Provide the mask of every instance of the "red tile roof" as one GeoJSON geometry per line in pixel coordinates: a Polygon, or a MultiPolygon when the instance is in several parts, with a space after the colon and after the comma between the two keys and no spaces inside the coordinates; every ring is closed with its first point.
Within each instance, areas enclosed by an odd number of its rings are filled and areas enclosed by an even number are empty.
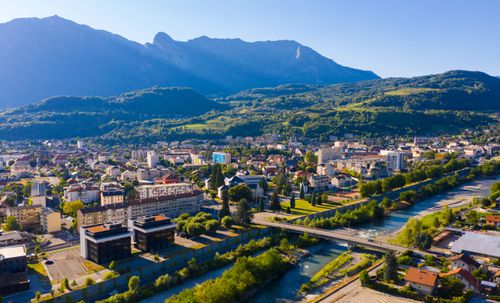
{"type": "Polygon", "coordinates": [[[422,270],[414,267],[410,267],[408,270],[404,279],[407,281],[427,286],[433,287],[437,284],[438,274],[427,270],[422,270]]]}

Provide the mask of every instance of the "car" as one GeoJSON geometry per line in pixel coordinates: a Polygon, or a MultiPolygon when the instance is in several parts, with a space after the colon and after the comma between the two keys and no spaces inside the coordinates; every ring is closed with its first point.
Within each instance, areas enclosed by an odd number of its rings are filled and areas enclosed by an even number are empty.
{"type": "Polygon", "coordinates": [[[112,291],[107,295],[112,296],[113,296],[117,294],[118,294],[118,290],[114,290],[112,291]]]}

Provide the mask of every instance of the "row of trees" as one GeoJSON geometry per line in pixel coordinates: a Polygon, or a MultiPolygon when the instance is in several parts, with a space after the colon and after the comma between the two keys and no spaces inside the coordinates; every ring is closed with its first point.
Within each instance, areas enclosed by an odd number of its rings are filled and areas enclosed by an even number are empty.
{"type": "Polygon", "coordinates": [[[261,285],[271,278],[287,269],[289,265],[288,261],[280,253],[277,249],[271,249],[266,252],[256,257],[245,257],[239,258],[231,269],[224,272],[222,276],[216,279],[206,281],[194,288],[187,289],[178,294],[167,299],[165,303],[188,302],[218,302],[222,303],[235,301],[241,298],[244,294],[261,285]]]}
{"type": "Polygon", "coordinates": [[[191,236],[196,236],[200,235],[204,233],[208,233],[215,232],[220,225],[219,221],[213,218],[211,215],[204,212],[198,212],[195,216],[191,216],[188,214],[183,214],[176,219],[175,220],[177,227],[177,232],[183,232],[191,236]]]}
{"type": "Polygon", "coordinates": [[[300,219],[295,222],[296,224],[303,225],[311,227],[326,228],[347,227],[347,226],[370,221],[374,221],[383,219],[384,215],[384,210],[376,201],[372,200],[367,204],[344,213],[337,211],[333,217],[318,218],[314,219],[310,219],[307,217],[301,221],[300,219]]]}
{"type": "Polygon", "coordinates": [[[439,161],[431,161],[427,164],[426,162],[419,164],[419,166],[410,172],[402,174],[398,174],[384,179],[360,183],[359,187],[360,193],[362,197],[369,197],[378,194],[385,193],[412,183],[422,181],[429,178],[435,178],[441,176],[446,173],[452,172],[470,166],[470,162],[465,159],[452,159],[442,165],[439,161]]]}

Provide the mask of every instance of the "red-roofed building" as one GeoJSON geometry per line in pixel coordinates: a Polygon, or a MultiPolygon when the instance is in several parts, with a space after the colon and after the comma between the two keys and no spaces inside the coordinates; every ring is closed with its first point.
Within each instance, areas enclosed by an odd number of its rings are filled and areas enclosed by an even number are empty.
{"type": "Polygon", "coordinates": [[[443,278],[451,276],[455,276],[456,277],[464,284],[467,289],[471,289],[475,292],[479,292],[480,284],[480,282],[476,279],[477,278],[468,271],[462,268],[457,268],[452,270],[447,273],[440,274],[440,277],[443,278]]]}
{"type": "Polygon", "coordinates": [[[426,270],[419,269],[414,267],[410,267],[407,272],[404,279],[406,280],[411,288],[420,293],[430,295],[433,293],[436,288],[439,276],[437,273],[426,270]]]}

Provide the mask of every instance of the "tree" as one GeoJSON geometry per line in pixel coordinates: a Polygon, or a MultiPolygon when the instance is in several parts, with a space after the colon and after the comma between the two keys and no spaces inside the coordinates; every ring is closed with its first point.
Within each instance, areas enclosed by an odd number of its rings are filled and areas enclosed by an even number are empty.
{"type": "Polygon", "coordinates": [[[388,197],[384,197],[384,198],[381,203],[381,206],[385,209],[390,209],[392,206],[392,202],[388,197]]]}
{"type": "Polygon", "coordinates": [[[259,212],[263,212],[265,210],[265,206],[264,201],[263,199],[260,199],[259,204],[259,212]]]}
{"type": "Polygon", "coordinates": [[[415,201],[416,196],[416,192],[413,190],[408,190],[410,191],[401,192],[399,196],[400,200],[412,203],[413,202],[415,201]]]}
{"type": "Polygon", "coordinates": [[[452,276],[449,276],[442,279],[441,280],[441,286],[438,291],[439,295],[442,297],[452,299],[450,298],[461,296],[463,295],[463,291],[465,287],[463,283],[456,277],[452,276]]]}
{"type": "Polygon", "coordinates": [[[252,220],[253,215],[251,212],[251,207],[249,203],[246,199],[242,199],[238,202],[237,207],[236,213],[235,215],[235,219],[238,223],[243,224],[247,224],[251,223],[251,218],[252,220]]]}
{"type": "Polygon", "coordinates": [[[245,183],[241,183],[229,189],[228,194],[229,192],[229,198],[233,201],[239,201],[243,199],[248,200],[246,201],[251,201],[253,197],[252,192],[248,185],[244,184],[245,183]]]}
{"type": "Polygon", "coordinates": [[[267,182],[263,177],[259,182],[259,185],[263,190],[265,194],[269,188],[269,186],[267,182]]]}
{"type": "Polygon", "coordinates": [[[362,270],[359,275],[359,279],[362,285],[365,285],[369,283],[369,276],[367,270],[362,270]]]}
{"type": "Polygon", "coordinates": [[[85,286],[89,286],[90,285],[95,284],[95,282],[91,277],[87,277],[84,283],[85,286]]]}
{"type": "Polygon", "coordinates": [[[304,199],[305,195],[303,183],[301,183],[300,186],[299,197],[300,199],[304,199]]]}
{"type": "Polygon", "coordinates": [[[63,212],[67,215],[74,217],[76,217],[77,211],[83,208],[84,207],[84,203],[81,201],[77,200],[75,201],[69,202],[65,202],[63,206],[63,212]]]}
{"type": "Polygon", "coordinates": [[[138,291],[140,283],[140,280],[138,276],[131,276],[128,282],[128,288],[130,292],[135,293],[138,291]]]}
{"type": "Polygon", "coordinates": [[[20,223],[19,225],[15,217],[11,216],[9,216],[8,218],[7,216],[6,222],[4,226],[4,230],[7,231],[20,230],[21,228],[20,223]]]}
{"type": "Polygon", "coordinates": [[[430,248],[432,244],[432,237],[426,232],[421,232],[423,233],[418,233],[415,237],[415,246],[421,249],[425,250],[430,248]]]}
{"type": "Polygon", "coordinates": [[[230,215],[229,199],[229,195],[227,190],[223,190],[222,193],[222,207],[220,212],[219,213],[219,218],[222,218],[230,215]]]}
{"type": "Polygon", "coordinates": [[[41,295],[40,291],[38,291],[35,293],[35,297],[36,301],[40,301],[41,297],[41,295]]]}
{"type": "Polygon", "coordinates": [[[313,193],[310,198],[311,199],[310,202],[312,206],[315,206],[316,204],[316,196],[314,192],[313,193]]]}
{"type": "Polygon", "coordinates": [[[279,193],[275,190],[272,195],[271,198],[270,205],[270,209],[274,211],[278,211],[281,210],[280,200],[278,194],[279,193]]]}
{"type": "Polygon", "coordinates": [[[385,261],[386,265],[385,267],[384,276],[385,280],[397,282],[398,280],[398,266],[397,259],[393,251],[388,251],[385,255],[385,261]]]}
{"type": "Polygon", "coordinates": [[[295,195],[293,192],[290,199],[290,208],[293,208],[291,209],[295,208],[295,195]]]}
{"type": "Polygon", "coordinates": [[[205,226],[206,233],[207,232],[212,232],[212,233],[216,232],[218,228],[220,225],[218,221],[214,219],[206,221],[205,226]]]}
{"type": "Polygon", "coordinates": [[[224,228],[228,230],[231,228],[234,223],[233,218],[229,216],[226,216],[222,218],[221,223],[224,228]]]}
{"type": "Polygon", "coordinates": [[[109,269],[112,271],[114,271],[116,267],[116,263],[113,259],[113,261],[111,261],[109,265],[109,269]]]}
{"type": "Polygon", "coordinates": [[[64,278],[61,284],[61,287],[64,289],[71,290],[70,287],[68,278],[64,278]]]}
{"type": "Polygon", "coordinates": [[[317,200],[316,198],[316,203],[317,205],[321,205],[322,203],[322,195],[318,195],[317,200]]]}

